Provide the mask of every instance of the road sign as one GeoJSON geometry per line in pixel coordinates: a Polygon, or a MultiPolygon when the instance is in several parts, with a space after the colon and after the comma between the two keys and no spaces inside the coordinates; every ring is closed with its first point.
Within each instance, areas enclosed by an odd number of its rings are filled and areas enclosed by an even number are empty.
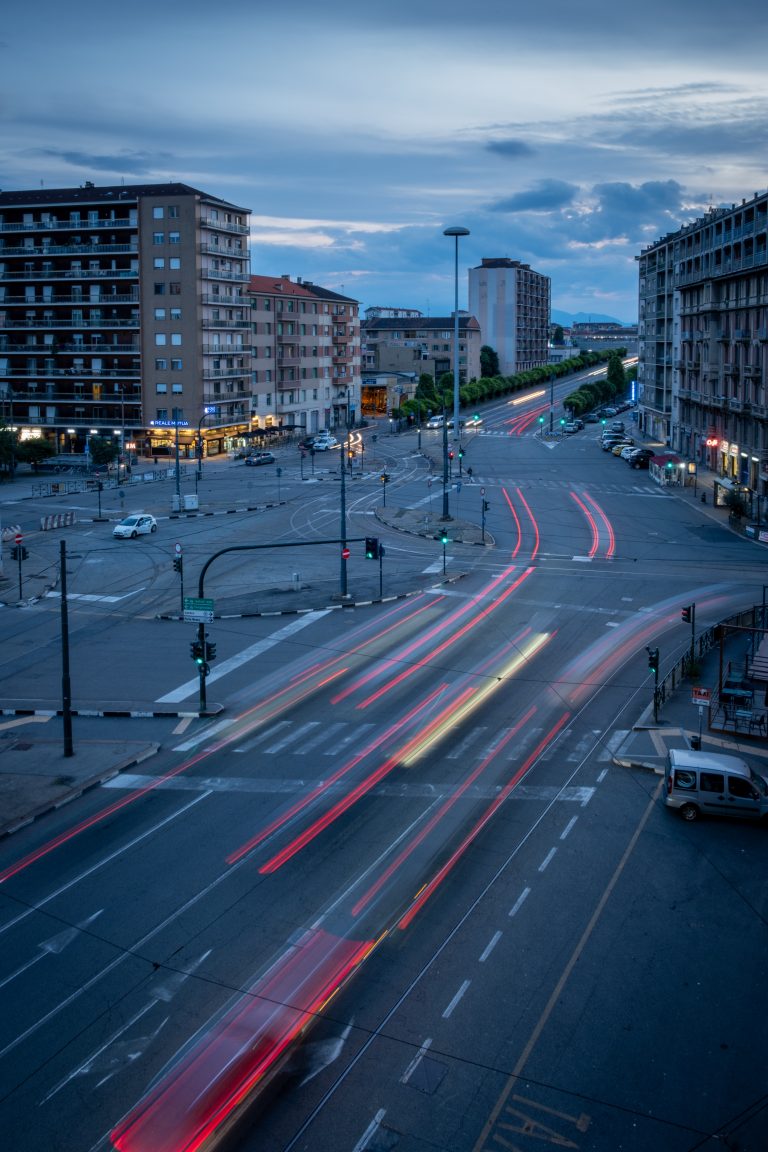
{"type": "Polygon", "coordinates": [[[17,532],[15,535],[15,543],[18,545],[22,543],[22,541],[23,537],[21,532],[17,532]]]}
{"type": "Polygon", "coordinates": [[[177,556],[182,554],[182,546],[180,542],[176,542],[175,547],[175,552],[177,556]]]}
{"type": "Polygon", "coordinates": [[[485,487],[481,487],[480,492],[481,496],[485,496],[485,487]]]}
{"type": "Polygon", "coordinates": [[[350,551],[348,547],[344,547],[341,554],[343,559],[345,560],[349,559],[350,555],[350,551]]]}
{"type": "Polygon", "coordinates": [[[183,618],[185,622],[202,623],[209,623],[213,621],[214,601],[212,598],[198,598],[184,597],[183,604],[183,618]]]}
{"type": "Polygon", "coordinates": [[[691,701],[694,704],[704,705],[709,703],[711,699],[711,694],[710,689],[702,687],[693,686],[691,690],[692,694],[691,701]]]}

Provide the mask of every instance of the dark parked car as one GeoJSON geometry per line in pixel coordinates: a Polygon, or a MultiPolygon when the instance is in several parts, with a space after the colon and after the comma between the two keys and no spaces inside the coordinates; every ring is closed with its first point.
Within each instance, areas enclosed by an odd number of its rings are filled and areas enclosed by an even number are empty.
{"type": "Polygon", "coordinates": [[[245,461],[245,464],[251,466],[257,466],[275,463],[275,456],[269,451],[261,451],[248,456],[245,461]]]}
{"type": "Polygon", "coordinates": [[[633,468],[647,468],[650,460],[657,454],[654,451],[646,448],[637,448],[631,453],[627,459],[629,466],[633,468]]]}

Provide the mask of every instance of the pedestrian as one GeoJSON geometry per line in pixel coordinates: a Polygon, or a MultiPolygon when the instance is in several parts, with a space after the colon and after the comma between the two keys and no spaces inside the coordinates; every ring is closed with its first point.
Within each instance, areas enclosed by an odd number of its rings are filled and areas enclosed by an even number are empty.
{"type": "Polygon", "coordinates": [[[469,478],[470,482],[473,482],[473,470],[471,466],[468,466],[466,470],[468,478],[469,478]]]}

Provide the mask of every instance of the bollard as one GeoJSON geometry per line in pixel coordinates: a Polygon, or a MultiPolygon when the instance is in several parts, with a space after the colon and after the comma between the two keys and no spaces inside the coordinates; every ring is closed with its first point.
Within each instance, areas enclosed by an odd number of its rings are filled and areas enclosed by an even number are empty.
{"type": "Polygon", "coordinates": [[[706,505],[707,501],[706,496],[706,492],[701,493],[701,502],[706,505]]]}

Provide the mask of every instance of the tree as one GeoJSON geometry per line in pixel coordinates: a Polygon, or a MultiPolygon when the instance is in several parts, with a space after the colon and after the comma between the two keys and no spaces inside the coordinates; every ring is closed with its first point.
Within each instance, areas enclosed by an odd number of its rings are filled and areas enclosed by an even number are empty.
{"type": "Polygon", "coordinates": [[[497,352],[491,347],[487,345],[483,345],[480,350],[480,362],[481,376],[490,378],[499,374],[499,361],[497,352]]]}
{"type": "Polygon", "coordinates": [[[17,443],[15,449],[15,459],[32,464],[33,471],[37,471],[37,466],[42,462],[56,455],[56,449],[53,444],[45,440],[37,438],[32,438],[17,443]]]}
{"type": "Polygon", "coordinates": [[[564,343],[564,331],[562,326],[558,324],[554,326],[552,342],[555,346],[562,346],[564,343]]]}
{"type": "Polygon", "coordinates": [[[615,351],[609,354],[607,372],[607,380],[611,389],[611,395],[616,396],[624,393],[626,386],[626,376],[622,360],[620,354],[615,351]]]}
{"type": "Polygon", "coordinates": [[[109,437],[91,436],[89,442],[89,450],[93,465],[98,466],[108,465],[114,461],[118,454],[118,447],[115,441],[109,437]]]}
{"type": "Polygon", "coordinates": [[[6,426],[0,425],[0,472],[12,473],[17,455],[18,434],[13,432],[6,426]]]}

